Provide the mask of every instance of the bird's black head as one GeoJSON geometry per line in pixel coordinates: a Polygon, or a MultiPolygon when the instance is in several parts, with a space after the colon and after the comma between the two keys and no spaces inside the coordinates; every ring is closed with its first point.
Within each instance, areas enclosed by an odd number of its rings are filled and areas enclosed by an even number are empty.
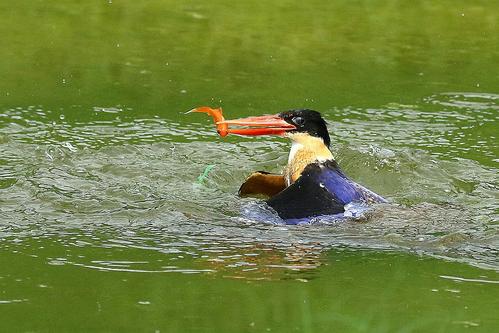
{"type": "Polygon", "coordinates": [[[279,117],[283,119],[288,123],[295,126],[297,128],[289,132],[295,132],[306,133],[312,136],[322,138],[326,146],[330,147],[330,139],[326,123],[319,112],[313,110],[305,109],[300,110],[291,110],[280,113],[279,117]]]}

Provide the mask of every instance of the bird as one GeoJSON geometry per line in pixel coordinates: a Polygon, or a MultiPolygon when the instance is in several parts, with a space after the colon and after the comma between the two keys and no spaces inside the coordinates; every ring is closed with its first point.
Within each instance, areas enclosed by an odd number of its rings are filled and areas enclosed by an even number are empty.
{"type": "Polygon", "coordinates": [[[282,220],[295,220],[311,218],[320,216],[341,214],[345,212],[345,206],[352,203],[356,203],[369,205],[375,203],[387,203],[386,199],[349,178],[340,167],[334,157],[330,147],[331,141],[326,122],[320,112],[308,109],[289,110],[275,115],[258,116],[229,120],[225,120],[221,114],[221,109],[214,109],[203,107],[191,111],[208,113],[214,117],[218,132],[222,137],[228,134],[247,135],[274,135],[285,136],[291,140],[291,147],[288,158],[288,162],[281,174],[258,171],[251,173],[240,187],[238,192],[239,196],[264,196],[268,198],[265,202],[282,220]],[[231,126],[240,126],[232,129],[231,126]]]}

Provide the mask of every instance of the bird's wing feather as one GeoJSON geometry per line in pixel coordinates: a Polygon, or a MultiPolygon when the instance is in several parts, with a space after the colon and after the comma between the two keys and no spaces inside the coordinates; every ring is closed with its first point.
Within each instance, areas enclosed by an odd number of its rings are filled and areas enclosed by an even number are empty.
{"type": "Polygon", "coordinates": [[[267,204],[275,210],[282,219],[297,219],[314,216],[338,214],[344,212],[344,204],[342,203],[320,183],[319,177],[323,171],[321,167],[318,163],[314,163],[307,166],[300,177],[291,185],[284,190],[268,200],[267,204]]]}
{"type": "Polygon", "coordinates": [[[367,203],[386,202],[384,198],[378,195],[370,190],[348,178],[339,167],[336,161],[332,160],[324,161],[320,166],[323,170],[320,174],[318,178],[324,185],[330,193],[337,197],[340,202],[344,204],[347,204],[353,201],[362,201],[367,203]]]}
{"type": "Polygon", "coordinates": [[[286,187],[285,181],[283,175],[278,174],[274,174],[263,171],[256,171],[251,174],[245,181],[241,186],[238,193],[241,196],[261,195],[271,197],[285,189],[286,187]]]}

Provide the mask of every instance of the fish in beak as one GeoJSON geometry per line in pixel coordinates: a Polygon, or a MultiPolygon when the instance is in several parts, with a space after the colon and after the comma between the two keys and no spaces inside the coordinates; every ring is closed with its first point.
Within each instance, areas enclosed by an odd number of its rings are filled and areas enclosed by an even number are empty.
{"type": "Polygon", "coordinates": [[[273,135],[283,136],[287,131],[296,130],[295,126],[287,122],[278,115],[270,115],[251,117],[229,120],[225,120],[222,114],[222,109],[220,108],[215,109],[208,107],[198,107],[188,112],[197,112],[206,113],[211,116],[212,116],[217,127],[217,131],[220,136],[224,137],[229,134],[232,134],[248,136],[273,135]],[[228,127],[239,126],[238,128],[230,128],[228,127]]]}

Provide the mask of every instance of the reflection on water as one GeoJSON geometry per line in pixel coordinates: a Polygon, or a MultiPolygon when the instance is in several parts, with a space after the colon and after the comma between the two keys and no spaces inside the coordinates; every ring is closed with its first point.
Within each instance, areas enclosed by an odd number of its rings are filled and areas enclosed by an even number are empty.
{"type": "MultiPolygon", "coordinates": [[[[323,220],[305,227],[263,223],[240,213],[256,204],[255,199],[238,199],[235,193],[240,183],[250,171],[263,169],[277,172],[286,163],[288,144],[281,139],[265,138],[254,139],[232,138],[227,142],[217,138],[210,124],[175,123],[158,118],[123,121],[120,117],[127,110],[96,107],[92,112],[105,113],[99,121],[68,123],[62,113],[56,116],[40,107],[6,109],[1,115],[2,134],[0,143],[2,221],[0,229],[4,249],[23,247],[25,240],[50,240],[68,248],[64,257],[47,257],[50,265],[74,265],[106,271],[147,272],[215,273],[236,278],[261,279],[286,278],[287,272],[303,272],[295,279],[307,279],[307,271],[321,265],[324,251],[336,247],[407,251],[460,261],[486,268],[499,269],[499,235],[497,227],[497,169],[480,165],[471,158],[478,153],[486,166],[495,162],[496,137],[476,135],[475,124],[484,128],[497,121],[498,95],[452,93],[429,97],[420,107],[390,105],[383,109],[371,110],[344,109],[335,111],[330,120],[335,155],[350,176],[390,199],[392,204],[376,207],[363,218],[331,223],[323,220]],[[199,183],[196,179],[208,165],[214,165],[205,182],[199,183]],[[91,248],[102,248],[106,256],[92,254],[91,248]],[[148,261],[133,251],[148,253],[148,261]],[[48,122],[46,116],[57,120],[48,122]]],[[[28,246],[24,250],[36,255],[37,250],[28,246]]]]}

